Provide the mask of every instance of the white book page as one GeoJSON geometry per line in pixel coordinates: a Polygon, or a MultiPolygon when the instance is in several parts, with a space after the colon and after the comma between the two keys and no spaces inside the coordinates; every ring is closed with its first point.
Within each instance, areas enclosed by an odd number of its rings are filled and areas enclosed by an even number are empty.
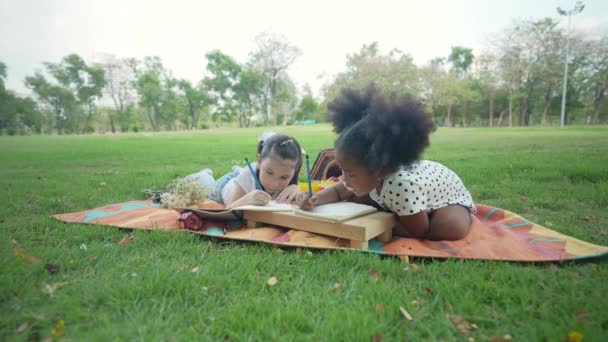
{"type": "Polygon", "coordinates": [[[349,202],[337,202],[316,206],[308,211],[299,209],[295,211],[297,214],[314,217],[333,222],[341,222],[377,211],[377,208],[367,205],[349,202]]]}
{"type": "Polygon", "coordinates": [[[249,205],[242,206],[231,209],[234,210],[239,210],[260,211],[292,211],[298,208],[297,206],[290,204],[282,203],[278,203],[274,201],[270,201],[267,205],[263,206],[249,205]]]}

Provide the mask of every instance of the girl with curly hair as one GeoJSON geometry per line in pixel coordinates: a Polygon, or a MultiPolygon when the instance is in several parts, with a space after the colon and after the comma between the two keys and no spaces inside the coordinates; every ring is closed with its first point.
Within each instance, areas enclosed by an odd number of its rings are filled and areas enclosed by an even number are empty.
{"type": "Polygon", "coordinates": [[[471,195],[457,174],[440,163],[420,159],[421,154],[429,144],[429,135],[436,128],[420,103],[410,96],[382,96],[373,85],[364,90],[346,89],[329,105],[330,114],[335,130],[339,135],[335,144],[336,160],[342,171],[342,182],[315,195],[299,204],[305,209],[321,204],[340,201],[353,201],[371,204],[392,212],[398,216],[398,223],[393,230],[394,235],[435,240],[456,240],[464,238],[468,234],[471,223],[471,213],[475,208],[471,195]]]}

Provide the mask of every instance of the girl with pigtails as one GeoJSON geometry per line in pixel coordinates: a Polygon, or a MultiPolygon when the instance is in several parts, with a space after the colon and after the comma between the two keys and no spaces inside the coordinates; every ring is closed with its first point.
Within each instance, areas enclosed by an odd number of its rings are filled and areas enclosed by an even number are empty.
{"type": "Polygon", "coordinates": [[[214,181],[211,170],[206,169],[186,177],[187,180],[197,180],[201,185],[211,187],[215,190],[209,197],[210,199],[223,204],[229,209],[246,205],[257,205],[262,206],[267,204],[272,200],[281,203],[291,203],[297,201],[301,202],[305,195],[300,189],[297,184],[299,172],[302,164],[302,150],[297,140],[289,136],[273,133],[265,133],[259,140],[257,148],[257,161],[242,168],[236,166],[233,171],[214,181]]]}
{"type": "Polygon", "coordinates": [[[305,209],[321,204],[340,201],[367,202],[397,214],[398,219],[392,233],[400,236],[435,240],[456,240],[464,238],[468,234],[471,223],[471,213],[475,208],[471,195],[457,174],[440,163],[420,159],[421,154],[429,144],[429,135],[436,128],[420,103],[410,96],[382,96],[373,85],[364,90],[345,89],[338,98],[329,104],[330,115],[335,131],[340,134],[335,144],[335,158],[342,171],[342,181],[333,187],[326,189],[299,203],[305,209]]]}

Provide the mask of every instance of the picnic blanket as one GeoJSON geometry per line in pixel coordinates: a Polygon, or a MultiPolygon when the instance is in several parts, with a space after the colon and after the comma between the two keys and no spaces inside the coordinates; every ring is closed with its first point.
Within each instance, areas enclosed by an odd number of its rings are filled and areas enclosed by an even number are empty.
{"type": "MultiPolygon", "coordinates": [[[[499,208],[483,205],[477,205],[477,212],[473,217],[472,229],[465,239],[457,241],[433,241],[396,237],[386,243],[376,240],[370,240],[368,251],[382,254],[439,258],[452,258],[511,261],[520,262],[546,262],[594,258],[608,255],[608,247],[591,244],[546,228],[530,221],[514,213],[499,208]]],[[[130,201],[79,212],[51,216],[64,222],[93,224],[135,229],[180,231],[226,239],[254,241],[286,246],[327,249],[349,249],[348,240],[285,228],[271,227],[249,228],[241,221],[219,222],[205,222],[202,230],[192,231],[180,229],[177,219],[179,215],[177,211],[165,208],[151,201],[130,201]]],[[[217,204],[209,201],[208,208],[217,208],[217,204]]]]}

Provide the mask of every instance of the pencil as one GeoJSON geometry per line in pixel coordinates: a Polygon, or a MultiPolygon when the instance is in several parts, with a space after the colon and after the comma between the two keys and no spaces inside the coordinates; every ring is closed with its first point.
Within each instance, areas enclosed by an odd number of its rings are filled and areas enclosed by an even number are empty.
{"type": "Polygon", "coordinates": [[[308,188],[309,198],[312,197],[312,188],[311,181],[310,168],[309,161],[309,157],[306,153],[305,159],[306,157],[306,167],[308,184],[308,188]]]}
{"type": "Polygon", "coordinates": [[[249,160],[248,162],[248,158],[245,158],[246,163],[253,177],[260,189],[261,189],[264,191],[266,191],[262,184],[257,175],[253,170],[251,166],[249,160]]]}

